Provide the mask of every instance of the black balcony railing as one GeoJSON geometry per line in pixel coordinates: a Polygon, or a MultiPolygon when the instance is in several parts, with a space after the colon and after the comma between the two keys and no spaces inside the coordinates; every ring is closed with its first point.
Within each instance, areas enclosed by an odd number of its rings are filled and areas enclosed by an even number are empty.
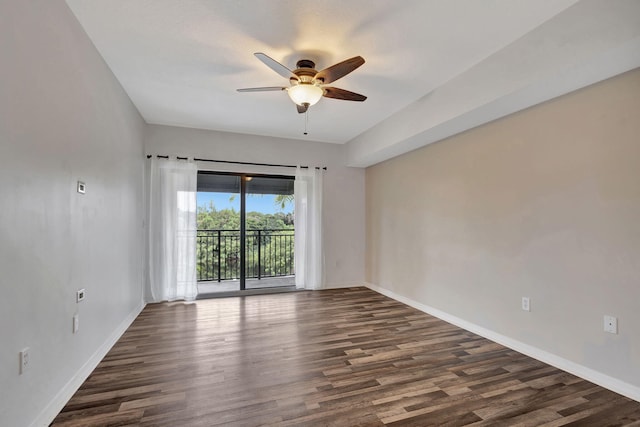
{"type": "MultiPolygon", "coordinates": [[[[279,229],[277,230],[246,230],[246,278],[258,278],[288,276],[294,274],[294,229],[279,229]]],[[[197,281],[219,281],[240,278],[240,230],[223,230],[217,229],[215,230],[198,230],[196,247],[197,265],[197,281]]]]}

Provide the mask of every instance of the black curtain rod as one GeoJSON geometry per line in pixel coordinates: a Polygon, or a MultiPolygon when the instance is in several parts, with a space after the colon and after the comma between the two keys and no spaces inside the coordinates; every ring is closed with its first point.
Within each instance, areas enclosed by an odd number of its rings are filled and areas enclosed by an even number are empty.
{"type": "MultiPolygon", "coordinates": [[[[273,164],[265,163],[246,162],[238,161],[216,160],[208,159],[194,158],[194,161],[210,162],[217,163],[235,164],[246,165],[259,166],[276,167],[295,168],[298,166],[294,165],[273,164]]],[[[169,159],[169,156],[165,155],[156,155],[157,158],[169,159]]],[[[177,156],[176,159],[181,160],[188,160],[188,157],[181,157],[177,156]]],[[[314,167],[317,169],[327,170],[327,167],[314,167]]],[[[304,169],[308,169],[310,166],[299,166],[304,169]]],[[[152,155],[147,155],[147,159],[153,157],[152,155]]]]}

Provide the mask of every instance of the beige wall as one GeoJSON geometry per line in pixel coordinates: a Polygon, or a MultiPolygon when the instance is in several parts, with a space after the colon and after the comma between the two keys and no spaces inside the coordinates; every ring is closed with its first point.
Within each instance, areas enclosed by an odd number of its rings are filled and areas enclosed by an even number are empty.
{"type": "Polygon", "coordinates": [[[640,69],[627,73],[366,169],[366,276],[369,283],[476,325],[640,388],[640,69]],[[618,316],[619,335],[603,333],[603,314],[618,316]],[[521,296],[531,297],[531,313],[520,310],[521,296]]]}

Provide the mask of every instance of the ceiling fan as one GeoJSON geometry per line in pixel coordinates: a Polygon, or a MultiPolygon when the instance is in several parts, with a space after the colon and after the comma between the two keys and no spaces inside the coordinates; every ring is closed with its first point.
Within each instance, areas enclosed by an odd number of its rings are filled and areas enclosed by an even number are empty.
{"type": "Polygon", "coordinates": [[[320,71],[315,70],[315,62],[303,58],[296,63],[297,69],[292,70],[263,53],[255,53],[254,55],[267,66],[282,76],[289,79],[290,86],[263,87],[236,89],[240,92],[287,91],[290,98],[296,105],[298,113],[305,113],[309,107],[317,103],[323,97],[352,101],[364,101],[367,97],[363,95],[334,87],[324,86],[345,76],[364,64],[365,60],[360,55],[341,62],[320,71]]]}

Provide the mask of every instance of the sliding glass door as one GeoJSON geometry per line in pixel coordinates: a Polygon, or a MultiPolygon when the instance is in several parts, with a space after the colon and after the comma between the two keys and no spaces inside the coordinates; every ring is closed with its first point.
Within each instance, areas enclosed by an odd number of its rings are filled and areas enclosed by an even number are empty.
{"type": "Polygon", "coordinates": [[[251,289],[294,287],[294,248],[293,177],[220,173],[198,172],[198,193],[197,271],[199,294],[208,294],[241,291],[251,289]]]}

